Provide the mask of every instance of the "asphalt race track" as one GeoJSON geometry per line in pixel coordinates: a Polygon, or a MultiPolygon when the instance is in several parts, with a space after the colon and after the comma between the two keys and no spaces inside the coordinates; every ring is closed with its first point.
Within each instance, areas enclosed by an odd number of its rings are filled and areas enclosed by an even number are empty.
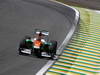
{"type": "MultiPolygon", "coordinates": [[[[35,73],[39,70],[45,65],[48,60],[46,59],[40,59],[35,57],[27,56],[22,56],[18,55],[18,50],[17,52],[18,45],[20,41],[24,36],[28,34],[32,34],[35,28],[39,28],[41,29],[48,30],[50,33],[50,39],[57,40],[58,42],[58,47],[61,44],[68,32],[66,31],[69,30],[71,24],[67,16],[66,17],[58,11],[52,8],[48,7],[45,6],[37,3],[25,1],[23,0],[0,0],[0,75],[35,75],[35,73]]],[[[44,1],[46,0],[42,0],[44,1]]]]}

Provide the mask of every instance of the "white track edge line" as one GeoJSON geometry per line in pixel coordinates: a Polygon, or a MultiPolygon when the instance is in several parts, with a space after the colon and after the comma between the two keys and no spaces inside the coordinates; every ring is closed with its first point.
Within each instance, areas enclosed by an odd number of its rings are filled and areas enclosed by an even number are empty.
{"type": "MultiPolygon", "coordinates": [[[[68,34],[63,42],[60,46],[57,51],[58,51],[57,54],[61,54],[61,52],[62,52],[64,47],[67,43],[65,42],[68,42],[70,40],[70,36],[72,36],[74,31],[75,31],[75,28],[79,20],[79,15],[80,17],[79,12],[79,11],[72,7],[57,1],[52,0],[48,0],[50,1],[58,3],[68,7],[74,10],[76,13],[75,20],[72,28],[69,32],[71,33],[68,33],[68,34]]],[[[53,61],[49,60],[36,74],[37,75],[44,75],[44,73],[48,70],[46,69],[50,68],[50,66],[56,61],[52,60],[53,61]]]]}

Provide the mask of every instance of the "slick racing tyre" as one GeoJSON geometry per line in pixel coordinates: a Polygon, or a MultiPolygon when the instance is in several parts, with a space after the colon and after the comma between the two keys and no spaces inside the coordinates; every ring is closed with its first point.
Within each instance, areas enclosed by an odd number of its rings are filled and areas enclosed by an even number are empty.
{"type": "Polygon", "coordinates": [[[19,55],[20,55],[24,54],[20,51],[24,50],[22,49],[25,48],[25,40],[22,40],[20,43],[18,51],[19,51],[19,55]]]}
{"type": "Polygon", "coordinates": [[[23,49],[30,49],[31,51],[31,55],[33,53],[32,50],[33,52],[32,43],[33,42],[26,42],[26,39],[30,39],[30,37],[29,36],[25,36],[20,43],[19,47],[18,51],[19,49],[19,53],[20,55],[25,53],[22,52],[23,49]]]}
{"type": "Polygon", "coordinates": [[[48,48],[50,48],[49,51],[50,49],[51,58],[54,58],[54,55],[56,55],[57,45],[57,41],[52,41],[49,43],[53,44],[48,48]]]}

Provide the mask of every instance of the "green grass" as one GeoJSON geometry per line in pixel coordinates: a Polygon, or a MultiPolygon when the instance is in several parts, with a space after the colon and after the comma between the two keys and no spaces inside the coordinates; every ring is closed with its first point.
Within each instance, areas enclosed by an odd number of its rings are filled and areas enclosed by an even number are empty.
{"type": "MultiPolygon", "coordinates": [[[[62,2],[68,5],[70,5],[75,8],[80,12],[80,23],[79,32],[76,32],[74,36],[73,36],[70,44],[65,47],[66,49],[71,47],[71,46],[76,49],[78,50],[79,46],[81,51],[80,53],[81,53],[85,53],[84,54],[86,53],[82,52],[83,50],[89,52],[93,52],[93,50],[100,51],[100,45],[99,47],[100,43],[100,14],[96,12],[93,10],[88,9],[81,6],[82,5],[78,5],[74,3],[63,2],[65,1],[63,0],[55,0],[58,1],[62,2]],[[85,49],[85,50],[83,49],[84,47],[85,49]]],[[[98,64],[94,64],[95,65],[99,65],[94,67],[99,71],[99,72],[93,73],[92,71],[91,74],[94,75],[100,75],[100,72],[99,74],[100,70],[100,62],[96,63],[98,64]]],[[[80,63],[84,61],[77,61],[78,58],[79,60],[79,58],[80,54],[79,55],[79,56],[77,55],[77,59],[76,59],[72,60],[74,61],[73,64],[76,62],[80,62],[80,63]]],[[[88,75],[86,71],[85,73],[85,68],[84,70],[83,68],[84,72],[81,74],[88,75]]],[[[72,65],[72,66],[79,65],[81,64],[74,64],[76,65],[72,65]]],[[[68,71],[72,69],[74,67],[70,68],[69,69],[68,71]]],[[[91,62],[93,61],[96,62],[94,59],[92,60],[91,61],[91,62]]],[[[95,56],[100,57],[100,56],[96,55],[95,56]]],[[[100,60],[100,59],[97,59],[97,61],[100,60]]],[[[67,51],[66,55],[67,57],[67,53],[68,53],[67,51]]],[[[88,62],[85,64],[89,64],[88,62]]],[[[93,63],[89,63],[91,64],[90,65],[92,64],[93,65],[93,63]]],[[[100,53],[99,51],[97,54],[100,53]]],[[[72,61],[71,58],[70,61],[72,61]]],[[[83,65],[84,67],[86,66],[84,65],[83,65]]],[[[89,59],[84,59],[87,60],[89,59]]],[[[81,69],[80,67],[79,70],[81,69]]],[[[96,52],[94,53],[96,54],[96,52]]],[[[59,59],[61,59],[60,57],[59,59]]],[[[73,54],[74,56],[74,53],[73,54]]],[[[68,60],[69,62],[69,59],[68,60]]],[[[75,67],[74,68],[75,70],[75,67]]]]}

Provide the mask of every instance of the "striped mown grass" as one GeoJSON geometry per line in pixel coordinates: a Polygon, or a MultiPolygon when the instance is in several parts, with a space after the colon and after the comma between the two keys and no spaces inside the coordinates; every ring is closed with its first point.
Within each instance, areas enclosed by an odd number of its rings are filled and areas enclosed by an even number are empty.
{"type": "MultiPolygon", "coordinates": [[[[77,32],[75,32],[74,36],[72,38],[71,42],[65,47],[61,56],[59,56],[59,59],[50,67],[46,73],[46,75],[100,75],[100,14],[95,12],[96,11],[80,7],[72,6],[79,10],[80,14],[80,24],[79,31],[77,32]]],[[[63,2],[65,1],[63,0],[58,0],[63,2]]]]}

